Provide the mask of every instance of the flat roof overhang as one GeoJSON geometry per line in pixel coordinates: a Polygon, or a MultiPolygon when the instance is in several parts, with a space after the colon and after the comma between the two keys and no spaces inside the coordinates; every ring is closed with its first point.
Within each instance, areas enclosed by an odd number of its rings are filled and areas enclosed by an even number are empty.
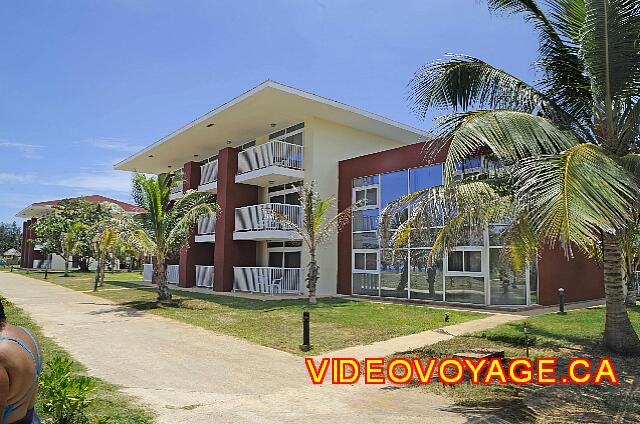
{"type": "Polygon", "coordinates": [[[189,161],[199,161],[215,154],[224,147],[235,147],[259,137],[301,122],[310,117],[315,117],[334,122],[406,144],[412,144],[430,137],[428,133],[374,114],[322,97],[271,81],[267,81],[201,117],[157,142],[115,165],[114,169],[156,174],[176,170],[189,161]]]}

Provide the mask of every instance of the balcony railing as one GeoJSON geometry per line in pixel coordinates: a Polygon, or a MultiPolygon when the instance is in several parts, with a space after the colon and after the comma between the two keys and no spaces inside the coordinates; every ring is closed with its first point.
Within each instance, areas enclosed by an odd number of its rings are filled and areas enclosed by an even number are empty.
{"type": "Polygon", "coordinates": [[[208,184],[217,181],[218,171],[218,159],[212,161],[201,166],[200,185],[208,184]]]}
{"type": "Polygon", "coordinates": [[[196,265],[196,287],[203,287],[212,288],[213,286],[214,270],[214,266],[196,265]]]}
{"type": "Polygon", "coordinates": [[[276,230],[289,230],[290,228],[275,216],[271,211],[277,212],[283,215],[298,226],[302,226],[302,206],[276,203],[268,203],[238,208],[235,211],[235,231],[253,231],[276,230]]]}
{"type": "Polygon", "coordinates": [[[183,195],[183,182],[181,179],[180,182],[173,186],[170,191],[169,199],[172,200],[176,200],[182,197],[183,195]]]}
{"type": "MultiPolygon", "coordinates": [[[[167,275],[167,279],[170,284],[178,284],[179,280],[179,265],[168,265],[166,273],[167,275]]],[[[143,280],[150,282],[152,281],[153,273],[153,264],[143,264],[143,280]]]]}
{"type": "Polygon", "coordinates": [[[275,140],[249,148],[239,153],[238,158],[238,175],[264,168],[271,166],[277,166],[299,170],[303,170],[303,146],[298,145],[276,140],[275,140]]]}
{"type": "Polygon", "coordinates": [[[234,290],[239,291],[268,294],[302,294],[301,288],[302,268],[296,268],[256,267],[234,267],[234,290]]]}
{"type": "Polygon", "coordinates": [[[204,235],[215,234],[216,222],[216,216],[208,217],[210,216],[201,216],[198,221],[198,235],[204,235]]]}

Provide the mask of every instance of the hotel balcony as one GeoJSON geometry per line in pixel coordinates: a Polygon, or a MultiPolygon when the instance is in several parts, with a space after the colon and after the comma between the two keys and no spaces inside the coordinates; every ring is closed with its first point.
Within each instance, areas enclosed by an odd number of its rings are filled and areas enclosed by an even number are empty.
{"type": "Polygon", "coordinates": [[[196,287],[200,287],[213,288],[214,270],[214,266],[196,265],[196,287]]]}
{"type": "Polygon", "coordinates": [[[304,151],[302,146],[277,140],[270,141],[247,149],[239,153],[238,158],[238,169],[236,178],[236,182],[239,183],[268,187],[272,185],[277,185],[290,183],[304,179],[303,162],[304,151]]]}
{"type": "MultiPolygon", "coordinates": [[[[166,272],[168,283],[173,284],[178,284],[179,280],[179,265],[167,265],[167,270],[166,272]]],[[[153,274],[153,264],[143,264],[143,281],[151,282],[153,274]]]]}
{"type": "Polygon", "coordinates": [[[302,268],[252,267],[234,267],[234,291],[238,291],[267,294],[301,294],[302,268]]]}
{"type": "Polygon", "coordinates": [[[234,240],[274,241],[281,240],[300,240],[300,236],[294,231],[290,229],[270,212],[275,211],[287,217],[290,221],[299,226],[302,226],[302,206],[276,203],[261,204],[238,208],[235,211],[235,223],[234,240]]]}
{"type": "Polygon", "coordinates": [[[217,192],[218,161],[217,159],[208,163],[201,165],[200,182],[198,189],[200,191],[209,191],[215,193],[217,192]]]}
{"type": "Polygon", "coordinates": [[[215,241],[216,216],[208,217],[203,215],[198,221],[197,230],[197,234],[195,237],[195,242],[208,242],[212,243],[215,241]]]}
{"type": "Polygon", "coordinates": [[[182,180],[180,183],[171,188],[170,194],[169,197],[170,200],[176,200],[182,197],[183,195],[183,187],[182,180]]]}

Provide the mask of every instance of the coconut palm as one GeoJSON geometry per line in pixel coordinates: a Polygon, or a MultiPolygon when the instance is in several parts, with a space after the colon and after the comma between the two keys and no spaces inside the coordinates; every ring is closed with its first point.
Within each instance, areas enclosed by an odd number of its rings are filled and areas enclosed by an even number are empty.
{"type": "MultiPolygon", "coordinates": [[[[492,11],[521,15],[533,25],[539,36],[539,59],[536,64],[541,76],[537,84],[530,84],[475,57],[457,55],[423,66],[411,81],[409,99],[418,115],[424,117],[428,110],[449,110],[451,114],[440,119],[436,128],[437,140],[429,144],[428,155],[448,147],[444,168],[445,188],[419,193],[413,197],[418,212],[436,211],[455,219],[449,227],[465,228],[480,223],[482,217],[472,218],[468,214],[499,205],[504,209],[485,213],[485,217],[510,216],[514,223],[512,241],[524,240],[523,252],[529,251],[527,242],[560,243],[569,257],[575,248],[591,252],[594,245],[601,245],[606,299],[605,345],[614,352],[640,351],[640,342],[630,323],[624,304],[623,251],[620,237],[633,220],[632,213],[640,197],[640,53],[640,3],[635,0],[546,0],[544,10],[535,0],[487,0],[492,11]],[[454,179],[463,159],[483,153],[510,169],[506,181],[454,179]],[[449,202],[450,210],[442,210],[435,206],[438,200],[449,202]]],[[[447,225],[439,240],[446,241],[447,225]]],[[[405,228],[416,224],[417,218],[406,223],[405,228]]]]}
{"type": "Polygon", "coordinates": [[[140,228],[134,232],[138,240],[142,241],[147,251],[153,255],[153,280],[157,285],[158,290],[157,301],[163,303],[171,302],[171,294],[169,290],[166,273],[167,269],[167,256],[171,253],[187,243],[190,232],[200,216],[213,216],[216,211],[213,194],[189,190],[179,199],[174,202],[169,199],[170,191],[176,182],[171,174],[162,174],[157,177],[148,177],[138,173],[133,180],[133,196],[137,205],[145,210],[134,218],[140,228]]]}
{"type": "Polygon", "coordinates": [[[339,231],[349,219],[351,215],[351,207],[336,214],[333,218],[329,219],[329,213],[335,202],[334,197],[321,198],[316,188],[316,182],[300,187],[300,196],[303,214],[301,223],[293,221],[282,213],[272,210],[267,211],[272,214],[286,226],[292,230],[301,238],[310,258],[307,268],[307,275],[305,279],[307,283],[309,305],[317,305],[316,291],[319,274],[319,266],[317,262],[317,250],[334,232],[339,231]]]}

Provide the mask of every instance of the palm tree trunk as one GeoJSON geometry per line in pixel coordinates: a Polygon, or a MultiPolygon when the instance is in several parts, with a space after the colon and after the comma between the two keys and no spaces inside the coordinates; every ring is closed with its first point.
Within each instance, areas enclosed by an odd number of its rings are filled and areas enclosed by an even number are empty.
{"type": "Polygon", "coordinates": [[[157,259],[153,267],[154,280],[157,285],[157,301],[160,303],[170,303],[172,298],[169,288],[167,278],[167,266],[166,261],[162,255],[158,255],[157,259]]]}
{"type": "Polygon", "coordinates": [[[315,249],[310,249],[310,261],[308,266],[308,270],[306,280],[307,280],[308,296],[309,305],[316,305],[317,303],[316,293],[317,283],[319,276],[319,266],[317,265],[315,249]]]}
{"type": "Polygon", "coordinates": [[[99,284],[100,280],[100,262],[98,259],[98,264],[97,264],[95,277],[94,281],[94,285],[93,292],[98,291],[99,284]]]}
{"type": "Polygon", "coordinates": [[[606,304],[606,315],[605,324],[604,343],[607,348],[616,353],[631,353],[640,352],[640,341],[630,322],[624,302],[624,285],[621,248],[615,235],[609,234],[605,234],[603,241],[603,245],[604,257],[603,261],[606,304]]]}
{"type": "Polygon", "coordinates": [[[106,262],[106,258],[104,258],[103,257],[102,262],[100,269],[100,274],[99,287],[103,287],[104,280],[105,278],[106,262]]]}

